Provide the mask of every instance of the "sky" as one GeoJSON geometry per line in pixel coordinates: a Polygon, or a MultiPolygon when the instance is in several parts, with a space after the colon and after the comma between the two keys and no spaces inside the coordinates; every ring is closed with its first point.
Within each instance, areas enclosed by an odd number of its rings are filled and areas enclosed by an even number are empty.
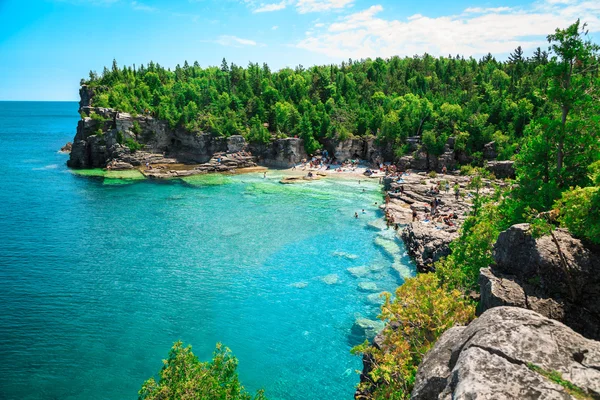
{"type": "Polygon", "coordinates": [[[88,76],[90,70],[101,71],[116,59],[119,65],[146,64],[151,60],[171,69],[187,60],[190,64],[197,60],[201,66],[220,65],[222,59],[245,66],[250,62],[268,63],[272,70],[288,67],[330,64],[352,59],[430,54],[481,57],[489,52],[501,61],[520,44],[528,56],[538,46],[547,48],[546,35],[558,28],[565,28],[579,18],[587,23],[591,38],[600,44],[600,0],[537,0],[532,2],[509,0],[185,0],[0,0],[0,100],[78,100],[79,80],[88,76]]]}

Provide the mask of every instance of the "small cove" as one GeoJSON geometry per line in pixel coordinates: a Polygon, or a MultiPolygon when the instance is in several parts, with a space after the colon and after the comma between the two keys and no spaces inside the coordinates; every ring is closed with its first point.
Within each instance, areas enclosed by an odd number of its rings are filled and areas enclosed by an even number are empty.
{"type": "Polygon", "coordinates": [[[4,311],[0,316],[0,348],[5,362],[0,366],[0,397],[10,399],[101,399],[134,398],[143,381],[158,371],[173,342],[180,339],[190,344],[201,359],[208,359],[217,341],[229,346],[238,358],[241,382],[251,390],[264,388],[269,399],[351,399],[362,361],[348,352],[359,339],[351,330],[356,318],[377,316],[378,292],[393,290],[415,271],[392,230],[381,229],[382,214],[375,204],[383,199],[377,181],[333,179],[297,185],[280,185],[278,172],[229,176],[205,176],[165,182],[75,176],[65,166],[66,156],[55,151],[72,137],[78,117],[76,103],[0,103],[0,139],[4,149],[0,220],[0,301],[4,311]]]}

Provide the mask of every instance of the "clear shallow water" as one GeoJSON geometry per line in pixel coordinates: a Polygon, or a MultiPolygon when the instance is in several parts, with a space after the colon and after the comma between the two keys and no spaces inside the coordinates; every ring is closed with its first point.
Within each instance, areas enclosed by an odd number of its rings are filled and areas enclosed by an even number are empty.
{"type": "Polygon", "coordinates": [[[354,371],[361,367],[361,360],[348,352],[358,339],[350,330],[357,316],[374,317],[378,308],[367,297],[374,292],[360,291],[359,282],[374,282],[380,290],[392,291],[412,270],[401,243],[393,240],[393,232],[376,229],[368,224],[383,216],[374,204],[382,198],[376,183],[365,181],[322,181],[301,185],[280,185],[275,172],[265,181],[260,174],[192,179],[185,182],[124,182],[75,176],[64,166],[67,157],[55,151],[73,137],[78,117],[76,103],[0,103],[0,278],[0,399],[134,399],[143,381],[158,371],[174,340],[192,344],[199,358],[208,360],[218,340],[230,347],[239,360],[240,378],[249,390],[264,388],[271,399],[351,399],[358,376],[354,371]],[[352,215],[363,208],[367,211],[356,221],[352,215]],[[353,275],[346,269],[361,266],[358,276],[353,275]]]}

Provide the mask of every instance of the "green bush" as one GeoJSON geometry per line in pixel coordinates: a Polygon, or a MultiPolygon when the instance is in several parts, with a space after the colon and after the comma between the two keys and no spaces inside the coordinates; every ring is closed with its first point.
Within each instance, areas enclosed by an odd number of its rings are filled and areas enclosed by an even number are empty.
{"type": "Polygon", "coordinates": [[[144,146],[133,139],[132,138],[128,138],[125,142],[125,145],[129,148],[132,153],[134,153],[137,151],[142,149],[143,147],[144,146]]]}
{"type": "Polygon", "coordinates": [[[359,384],[359,390],[369,393],[369,397],[373,399],[409,399],[414,384],[417,368],[426,352],[431,348],[439,336],[454,325],[465,325],[475,317],[475,307],[460,291],[444,288],[435,274],[421,274],[416,277],[409,279],[396,290],[396,295],[393,301],[388,293],[379,319],[396,324],[400,328],[394,329],[388,324],[382,332],[384,352],[366,343],[352,349],[354,354],[367,354],[372,358],[374,367],[369,374],[370,381],[359,384]]]}
{"type": "Polygon", "coordinates": [[[143,385],[139,393],[138,400],[197,400],[201,399],[244,400],[266,400],[261,390],[254,396],[249,395],[240,383],[236,371],[238,362],[229,349],[218,343],[211,362],[200,362],[197,357],[193,354],[191,346],[183,347],[182,342],[176,342],[171,349],[168,359],[163,361],[163,366],[159,374],[158,382],[153,378],[148,379],[143,385]]]}
{"type": "Polygon", "coordinates": [[[559,220],[562,226],[567,228],[572,234],[578,237],[586,239],[595,244],[600,244],[600,187],[587,187],[583,188],[576,188],[563,193],[561,199],[557,201],[555,206],[559,211],[559,220]]]}

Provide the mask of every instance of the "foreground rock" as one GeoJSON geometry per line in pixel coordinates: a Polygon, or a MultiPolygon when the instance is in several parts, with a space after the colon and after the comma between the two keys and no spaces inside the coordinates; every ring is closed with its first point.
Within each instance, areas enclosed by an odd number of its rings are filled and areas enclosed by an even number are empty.
{"type": "Polygon", "coordinates": [[[481,293],[481,311],[504,305],[520,307],[535,311],[545,316],[562,322],[583,335],[596,340],[600,340],[600,256],[587,247],[579,240],[574,238],[565,230],[557,229],[554,233],[558,246],[550,235],[536,239],[531,236],[528,224],[518,224],[501,233],[494,247],[494,265],[481,271],[480,277],[481,293]]]}
{"type": "Polygon", "coordinates": [[[444,333],[425,357],[418,371],[412,397],[419,400],[448,399],[506,400],[511,399],[575,399],[564,387],[530,368],[535,365],[546,371],[558,371],[564,378],[596,398],[600,393],[600,343],[583,337],[561,323],[547,318],[533,311],[511,307],[498,307],[486,312],[467,327],[455,327],[444,333]]]}

